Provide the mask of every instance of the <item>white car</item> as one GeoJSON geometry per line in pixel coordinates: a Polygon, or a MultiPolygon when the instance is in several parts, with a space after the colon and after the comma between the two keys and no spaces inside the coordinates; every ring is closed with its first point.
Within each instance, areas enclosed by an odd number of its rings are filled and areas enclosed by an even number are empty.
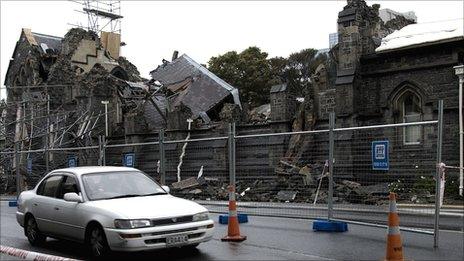
{"type": "Polygon", "coordinates": [[[137,251],[182,246],[195,247],[200,243],[210,240],[213,234],[214,223],[209,217],[207,209],[197,203],[170,195],[168,187],[159,185],[152,179],[142,172],[134,168],[118,167],[78,167],[55,170],[46,175],[33,190],[22,192],[18,199],[18,208],[16,214],[17,222],[24,227],[25,234],[32,246],[45,242],[46,237],[67,239],[87,244],[91,254],[95,257],[106,255],[110,250],[123,251],[137,251]]]}

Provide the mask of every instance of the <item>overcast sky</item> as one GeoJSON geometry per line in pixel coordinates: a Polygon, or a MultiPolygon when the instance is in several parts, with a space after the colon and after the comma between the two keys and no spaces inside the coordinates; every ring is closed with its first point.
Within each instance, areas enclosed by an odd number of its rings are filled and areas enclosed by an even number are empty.
{"type": "MultiPolygon", "coordinates": [[[[322,49],[328,47],[328,34],[336,31],[337,15],[347,1],[332,1],[206,1],[125,1],[121,2],[122,16],[122,40],[128,44],[122,48],[122,54],[137,66],[143,77],[149,78],[148,72],[158,66],[163,58],[170,59],[174,50],[187,54],[199,63],[207,63],[210,57],[232,50],[240,51],[250,46],[258,46],[270,56],[287,56],[291,53],[306,48],[322,49]]],[[[63,36],[71,27],[70,23],[87,23],[87,16],[74,11],[83,7],[70,1],[5,1],[1,0],[1,57],[0,73],[2,87],[9,60],[22,28],[30,28],[34,32],[58,36],[63,36]]],[[[369,5],[379,3],[382,8],[389,8],[400,12],[415,11],[419,23],[452,19],[463,17],[464,9],[463,0],[458,1],[367,1],[369,5]]],[[[3,91],[0,97],[5,97],[3,91]]]]}

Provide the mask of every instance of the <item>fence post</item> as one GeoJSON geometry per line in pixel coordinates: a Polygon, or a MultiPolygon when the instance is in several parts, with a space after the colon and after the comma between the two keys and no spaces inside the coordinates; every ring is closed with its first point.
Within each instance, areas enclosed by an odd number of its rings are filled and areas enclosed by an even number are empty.
{"type": "Polygon", "coordinates": [[[165,158],[164,139],[164,129],[161,129],[159,132],[159,151],[160,163],[159,167],[160,173],[160,181],[161,185],[165,185],[166,184],[165,175],[165,158]]]}
{"type": "Polygon", "coordinates": [[[48,87],[46,91],[47,93],[47,122],[46,127],[47,129],[45,135],[45,152],[44,150],[45,155],[45,159],[46,173],[50,172],[49,171],[49,161],[50,157],[49,153],[49,146],[50,140],[49,142],[50,130],[50,96],[48,93],[48,87]]]}
{"type": "Polygon", "coordinates": [[[18,198],[21,191],[21,184],[20,165],[20,159],[21,155],[20,150],[20,144],[17,142],[16,142],[14,147],[15,153],[15,161],[16,169],[15,167],[16,179],[16,192],[18,198]]]}
{"type": "Polygon", "coordinates": [[[334,151],[334,131],[333,131],[335,127],[335,114],[336,113],[332,112],[329,115],[329,167],[329,177],[328,175],[329,182],[328,187],[329,185],[328,192],[328,220],[331,220],[333,217],[333,173],[334,151]]]}
{"type": "Polygon", "coordinates": [[[49,150],[49,136],[48,127],[47,130],[45,137],[45,146],[44,150],[45,162],[46,173],[50,172],[49,171],[49,157],[50,159],[49,150]]]}
{"type": "Polygon", "coordinates": [[[236,172],[235,165],[236,158],[235,160],[235,123],[230,123],[229,126],[229,135],[228,139],[229,155],[229,180],[230,184],[234,189],[236,184],[235,176],[236,172]]]}
{"type": "Polygon", "coordinates": [[[102,165],[105,166],[106,166],[106,141],[107,143],[106,138],[106,136],[102,136],[102,149],[101,147],[102,151],[102,165]]]}
{"type": "Polygon", "coordinates": [[[436,178],[435,195],[435,210],[434,219],[435,217],[434,224],[434,248],[438,248],[439,232],[439,226],[440,204],[440,191],[441,169],[440,164],[442,160],[442,145],[443,123],[443,100],[439,100],[438,105],[438,121],[437,125],[438,129],[437,138],[437,154],[436,171],[435,180],[436,178]]]}
{"type": "Polygon", "coordinates": [[[99,152],[98,165],[101,166],[103,165],[103,154],[101,153],[103,153],[102,149],[103,151],[102,144],[102,135],[99,135],[98,138],[99,148],[99,152]]]}

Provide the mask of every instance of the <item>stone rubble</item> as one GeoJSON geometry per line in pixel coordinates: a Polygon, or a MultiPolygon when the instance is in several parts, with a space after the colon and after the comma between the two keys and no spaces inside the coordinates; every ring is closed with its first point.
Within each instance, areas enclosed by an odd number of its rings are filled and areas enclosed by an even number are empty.
{"type": "MultiPolygon", "coordinates": [[[[322,176],[321,174],[322,166],[316,164],[312,165],[308,164],[300,168],[296,167],[289,167],[292,171],[291,173],[278,175],[276,179],[266,180],[252,180],[241,178],[237,178],[236,185],[236,197],[238,201],[246,202],[250,201],[261,202],[313,203],[316,196],[319,180],[322,176]]],[[[356,182],[347,180],[335,181],[334,188],[334,202],[339,203],[366,204],[370,205],[385,204],[389,192],[387,183],[383,183],[374,185],[362,185],[356,182]]],[[[227,188],[229,184],[226,179],[212,178],[202,178],[196,182],[193,180],[197,179],[193,177],[180,182],[188,185],[182,187],[177,183],[173,183],[172,188],[172,194],[178,196],[196,200],[228,201],[228,192],[227,188]]],[[[328,197],[328,180],[325,175],[322,180],[322,185],[317,197],[317,204],[326,204],[328,197]]]]}

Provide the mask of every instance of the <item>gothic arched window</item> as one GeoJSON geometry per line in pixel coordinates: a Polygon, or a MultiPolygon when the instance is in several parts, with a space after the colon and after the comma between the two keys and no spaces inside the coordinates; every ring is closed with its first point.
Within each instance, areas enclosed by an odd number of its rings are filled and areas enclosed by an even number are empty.
{"type": "MultiPolygon", "coordinates": [[[[422,120],[422,111],[421,100],[420,96],[416,93],[409,89],[407,89],[401,93],[396,101],[396,105],[399,112],[400,122],[406,123],[413,122],[417,122],[422,120]]],[[[421,144],[422,134],[422,126],[409,126],[403,128],[403,143],[407,145],[417,144],[421,144]]]]}

